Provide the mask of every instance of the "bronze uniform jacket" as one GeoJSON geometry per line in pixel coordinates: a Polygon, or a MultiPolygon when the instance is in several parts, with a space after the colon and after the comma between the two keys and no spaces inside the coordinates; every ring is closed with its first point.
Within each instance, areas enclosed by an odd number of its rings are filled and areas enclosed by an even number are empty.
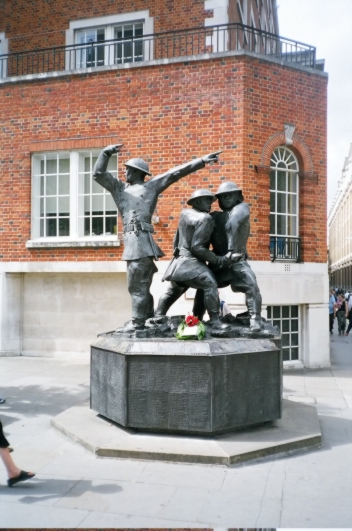
{"type": "Polygon", "coordinates": [[[124,232],[124,250],[122,260],[134,260],[146,257],[163,257],[164,253],[154,241],[151,235],[154,231],[151,222],[152,215],[156,206],[159,194],[171,185],[183,177],[206,166],[200,157],[199,158],[172,169],[165,173],[155,177],[143,184],[135,184],[131,185],[116,178],[106,171],[101,172],[96,168],[93,178],[111,193],[123,222],[124,232]]]}

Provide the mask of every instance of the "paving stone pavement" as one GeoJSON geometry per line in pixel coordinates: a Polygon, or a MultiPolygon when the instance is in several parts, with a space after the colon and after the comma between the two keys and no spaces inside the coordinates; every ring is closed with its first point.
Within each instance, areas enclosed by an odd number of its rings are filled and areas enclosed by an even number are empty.
{"type": "Polygon", "coordinates": [[[349,528],[352,522],[352,338],[333,335],[331,339],[332,368],[328,370],[305,370],[284,373],[284,397],[317,407],[323,436],[323,449],[290,457],[272,459],[236,467],[170,463],[102,458],[95,457],[50,428],[50,419],[70,407],[80,403],[89,396],[89,360],[27,357],[0,357],[0,396],[6,398],[6,403],[0,406],[0,415],[6,434],[14,449],[13,458],[22,469],[36,471],[35,480],[7,488],[5,468],[0,464],[0,528],[106,528],[127,527],[164,528],[187,527],[330,528],[349,528]]]}

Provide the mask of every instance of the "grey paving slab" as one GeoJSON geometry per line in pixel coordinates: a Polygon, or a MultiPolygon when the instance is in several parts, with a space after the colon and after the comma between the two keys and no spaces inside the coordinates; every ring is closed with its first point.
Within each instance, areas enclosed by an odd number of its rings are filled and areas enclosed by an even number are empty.
{"type": "Polygon", "coordinates": [[[272,497],[280,497],[285,475],[285,466],[281,460],[270,463],[270,468],[268,469],[261,466],[254,467],[248,466],[241,468],[229,469],[221,489],[224,492],[237,492],[241,498],[255,496],[259,498],[268,495],[272,497]]]}
{"type": "MultiPolygon", "coordinates": [[[[162,528],[166,529],[179,528],[200,528],[198,523],[181,520],[174,520],[136,516],[135,515],[117,514],[106,513],[102,512],[92,511],[88,515],[81,523],[78,527],[81,528],[120,528],[125,527],[129,529],[132,528],[162,528]]],[[[210,525],[202,525],[202,527],[210,527],[210,525]]]]}
{"type": "Polygon", "coordinates": [[[337,416],[333,416],[326,414],[321,414],[319,417],[322,429],[323,437],[331,441],[335,441],[341,444],[346,444],[352,441],[352,419],[348,419],[341,417],[341,414],[337,416]]]}
{"type": "Polygon", "coordinates": [[[48,477],[37,473],[33,480],[18,484],[14,488],[9,488],[4,485],[0,487],[0,503],[12,502],[16,501],[22,504],[41,506],[52,506],[66,494],[77,484],[79,480],[70,478],[50,476],[48,477]]]}
{"type": "MultiPolygon", "coordinates": [[[[75,442],[69,440],[50,428],[49,420],[73,406],[78,406],[88,395],[89,361],[17,357],[0,359],[0,397],[3,389],[11,391],[9,401],[0,408],[0,417],[15,451],[13,456],[21,467],[37,471],[36,480],[7,489],[5,469],[0,466],[0,527],[12,528],[79,527],[103,528],[130,527],[134,528],[212,527],[341,528],[351,527],[352,455],[351,427],[352,423],[352,341],[344,343],[344,338],[332,336],[332,369],[321,371],[299,370],[284,373],[284,393],[304,407],[312,397],[317,400],[309,405],[317,412],[322,433],[322,448],[292,456],[272,456],[270,460],[246,463],[235,467],[96,457],[75,442]],[[25,385],[13,385],[20,379],[25,385]]],[[[127,429],[124,437],[130,437],[127,429]]]]}
{"type": "Polygon", "coordinates": [[[352,516],[351,496],[344,493],[344,487],[337,482],[328,481],[330,487],[327,491],[325,482],[318,476],[307,476],[289,475],[286,482],[283,502],[282,521],[282,527],[287,527],[294,517],[296,527],[322,527],[329,528],[351,526],[352,516]]]}
{"type": "Polygon", "coordinates": [[[78,454],[73,455],[69,452],[65,452],[59,455],[48,464],[41,469],[41,472],[49,476],[52,475],[65,476],[81,478],[96,478],[110,480],[137,481],[141,475],[143,471],[147,466],[147,462],[141,461],[128,461],[119,459],[101,458],[95,457],[83,451],[78,454]]]}
{"type": "Polygon", "coordinates": [[[255,528],[279,528],[281,525],[281,507],[282,501],[280,497],[270,497],[266,496],[261,499],[255,524],[255,528]]]}
{"type": "Polygon", "coordinates": [[[79,510],[61,509],[53,507],[31,505],[11,502],[0,503],[1,527],[6,528],[74,528],[79,526],[83,519],[87,516],[88,512],[79,510]]]}
{"type": "Polygon", "coordinates": [[[82,479],[70,492],[69,495],[62,498],[55,506],[60,507],[94,511],[98,511],[152,517],[158,517],[162,509],[168,502],[171,498],[176,490],[176,488],[170,486],[150,485],[132,482],[91,480],[82,479]]]}
{"type": "Polygon", "coordinates": [[[338,388],[337,382],[332,378],[332,374],[327,375],[326,373],[325,375],[317,373],[313,375],[309,375],[305,377],[305,387],[308,387],[317,389],[329,389],[333,390],[333,389],[337,390],[338,388]]]}
{"type": "Polygon", "coordinates": [[[160,516],[166,519],[197,522],[198,520],[198,516],[201,512],[203,508],[207,498],[208,491],[204,489],[199,489],[184,487],[178,487],[166,505],[160,512],[160,516]]]}
{"type": "Polygon", "coordinates": [[[346,402],[343,397],[341,398],[334,398],[323,396],[318,396],[317,399],[317,406],[318,408],[331,409],[332,411],[346,408],[347,406],[346,402]]]}
{"type": "MultiPolygon", "coordinates": [[[[246,497],[242,497],[240,491],[231,490],[233,491],[217,491],[209,492],[205,503],[202,510],[199,515],[198,520],[200,524],[204,524],[209,521],[211,525],[217,527],[256,527],[261,508],[261,497],[256,496],[246,497]]],[[[277,509],[272,517],[277,521],[280,513],[280,501],[278,498],[277,503],[277,509]]]]}
{"type": "Polygon", "coordinates": [[[222,485],[229,471],[225,468],[209,465],[186,464],[155,462],[148,462],[145,468],[139,477],[139,481],[149,484],[170,485],[181,487],[199,489],[221,489],[222,485]]]}
{"type": "MultiPolygon", "coordinates": [[[[344,393],[342,389],[341,388],[335,389],[329,389],[306,386],[305,390],[305,394],[311,397],[320,398],[330,398],[336,400],[334,399],[344,400],[344,393]]],[[[346,404],[343,406],[346,407],[346,404]]]]}
{"type": "Polygon", "coordinates": [[[13,458],[20,467],[25,470],[32,470],[38,472],[44,467],[50,463],[61,453],[59,449],[55,449],[51,450],[50,448],[38,450],[34,448],[30,454],[26,448],[26,444],[24,444],[19,447],[15,448],[15,452],[13,458]]]}

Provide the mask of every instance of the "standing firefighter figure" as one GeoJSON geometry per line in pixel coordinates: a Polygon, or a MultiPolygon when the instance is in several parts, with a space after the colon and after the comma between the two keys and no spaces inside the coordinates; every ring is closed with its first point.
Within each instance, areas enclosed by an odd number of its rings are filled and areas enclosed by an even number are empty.
{"type": "Polygon", "coordinates": [[[125,163],[125,183],[114,177],[106,170],[111,156],[120,151],[122,144],[108,146],[101,152],[94,167],[93,178],[102,186],[110,192],[116,204],[123,223],[124,237],[124,251],[122,259],[127,261],[127,275],[128,289],[132,299],[132,321],[124,327],[126,332],[144,328],[145,321],[154,315],[153,298],[150,292],[150,288],[154,274],[157,270],[154,261],[165,255],[152,238],[153,228],[151,221],[153,213],[156,207],[159,194],[183,177],[202,168],[207,164],[217,162],[219,152],[212,153],[174,168],[146,182],[144,180],[146,175],[151,176],[148,165],[143,159],[134,158],[125,163]]]}
{"type": "Polygon", "coordinates": [[[247,261],[247,242],[250,232],[250,210],[248,204],[244,202],[242,191],[235,183],[228,181],[221,184],[216,194],[222,212],[214,212],[212,215],[214,222],[214,228],[211,239],[212,246],[215,253],[221,256],[225,256],[228,252],[242,254],[241,260],[222,269],[213,272],[220,288],[230,285],[233,292],[242,292],[245,294],[248,311],[250,318],[250,326],[253,331],[260,330],[262,325],[261,314],[261,309],[262,299],[255,275],[247,261]]]}

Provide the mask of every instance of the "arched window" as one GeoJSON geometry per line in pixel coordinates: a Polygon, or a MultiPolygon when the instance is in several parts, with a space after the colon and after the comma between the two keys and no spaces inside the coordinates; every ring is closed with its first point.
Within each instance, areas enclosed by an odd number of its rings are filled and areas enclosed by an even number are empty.
{"type": "Polygon", "coordinates": [[[273,151],[270,164],[270,252],[272,260],[279,259],[300,261],[299,230],[299,178],[298,174],[299,168],[297,160],[293,152],[285,146],[280,146],[273,151]]]}

